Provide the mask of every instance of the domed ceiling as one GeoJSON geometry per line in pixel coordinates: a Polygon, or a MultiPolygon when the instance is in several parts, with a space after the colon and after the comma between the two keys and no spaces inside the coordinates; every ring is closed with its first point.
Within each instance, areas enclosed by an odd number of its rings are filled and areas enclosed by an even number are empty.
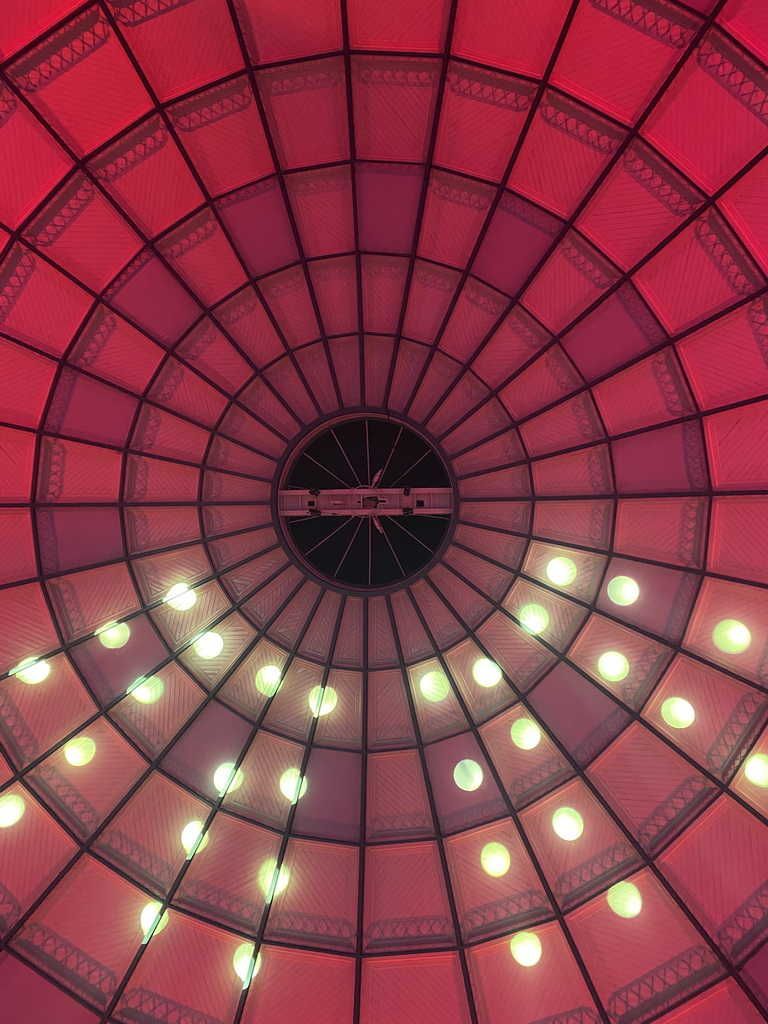
{"type": "Polygon", "coordinates": [[[31,0],[4,4],[0,45],[0,1017],[17,1024],[754,1024],[768,1012],[768,700],[768,6],[760,0],[272,0],[31,0]]]}

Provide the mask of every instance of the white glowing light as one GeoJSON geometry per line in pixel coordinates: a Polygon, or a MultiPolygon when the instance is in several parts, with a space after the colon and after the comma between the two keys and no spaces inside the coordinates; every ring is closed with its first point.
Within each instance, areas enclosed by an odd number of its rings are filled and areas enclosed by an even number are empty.
{"type": "Polygon", "coordinates": [[[715,646],[724,653],[735,654],[742,653],[751,645],[751,634],[747,626],[738,620],[726,619],[718,623],[715,627],[712,635],[715,646]]]}
{"type": "Polygon", "coordinates": [[[539,962],[542,952],[541,942],[536,934],[529,932],[522,932],[513,936],[510,942],[510,948],[512,955],[516,962],[522,966],[528,967],[533,966],[539,962]]]}
{"type": "Polygon", "coordinates": [[[209,844],[209,837],[208,832],[204,833],[204,822],[197,820],[193,820],[186,824],[181,833],[181,844],[188,855],[202,851],[209,844]]]}
{"type": "Polygon", "coordinates": [[[623,881],[614,885],[608,890],[606,895],[607,901],[612,911],[619,916],[625,918],[633,918],[639,915],[642,909],[642,897],[638,887],[629,882],[623,881]]]}
{"type": "Polygon", "coordinates": [[[539,727],[533,720],[526,718],[521,718],[514,722],[510,730],[512,742],[519,748],[525,750],[530,750],[535,748],[539,743],[541,739],[541,731],[539,727]]]}
{"type": "Polygon", "coordinates": [[[261,963],[261,954],[258,954],[255,960],[253,955],[255,950],[254,944],[246,942],[240,945],[235,952],[232,963],[235,972],[237,976],[243,983],[243,988],[247,987],[252,979],[258,974],[261,963]]]}
{"type": "Polygon", "coordinates": [[[695,721],[695,711],[692,705],[686,699],[675,697],[671,697],[664,701],[661,707],[662,718],[671,728],[681,729],[689,727],[695,721]]]}
{"type": "Polygon", "coordinates": [[[151,676],[144,680],[139,680],[129,688],[128,693],[137,701],[144,704],[152,704],[159,700],[164,691],[164,683],[159,677],[151,676]]]}
{"type": "Polygon", "coordinates": [[[167,910],[159,916],[163,906],[161,902],[157,901],[151,901],[145,905],[141,913],[140,920],[141,927],[145,937],[145,941],[152,935],[158,934],[167,926],[169,914],[167,910]]]}
{"type": "Polygon", "coordinates": [[[197,598],[196,592],[185,583],[181,582],[176,584],[170,588],[164,600],[168,604],[175,610],[180,611],[185,611],[191,609],[196,602],[197,598]]]}
{"type": "Polygon", "coordinates": [[[244,778],[243,771],[239,768],[235,769],[235,764],[231,762],[225,762],[216,769],[213,776],[213,783],[217,792],[222,796],[235,791],[242,785],[244,778]]]}
{"type": "Polygon", "coordinates": [[[25,683],[31,685],[35,685],[44,681],[50,673],[50,665],[44,660],[32,657],[23,660],[17,668],[13,670],[12,674],[16,676],[25,683]]]}
{"type": "Polygon", "coordinates": [[[97,631],[97,635],[102,646],[108,649],[118,649],[123,647],[128,641],[130,637],[130,626],[126,623],[119,623],[113,622],[103,627],[97,631]]]}
{"type": "Polygon", "coordinates": [[[629,672],[629,663],[626,657],[621,653],[614,651],[609,651],[602,654],[598,660],[597,666],[599,674],[606,680],[612,682],[616,682],[626,678],[629,672]]]}
{"type": "Polygon", "coordinates": [[[18,822],[22,817],[25,811],[25,801],[21,796],[14,794],[7,794],[0,797],[0,828],[7,828],[12,826],[18,822]]]}
{"type": "Polygon", "coordinates": [[[481,864],[484,871],[489,875],[493,877],[500,877],[504,875],[509,871],[511,860],[509,852],[505,846],[498,842],[492,842],[485,845],[481,852],[481,864]]]}
{"type": "Polygon", "coordinates": [[[489,659],[485,658],[480,658],[475,661],[472,668],[472,673],[474,681],[481,687],[489,688],[495,686],[501,681],[502,675],[501,670],[497,664],[489,659]]]}
{"type": "Polygon", "coordinates": [[[295,803],[305,794],[307,787],[307,782],[306,778],[301,778],[301,774],[299,768],[289,768],[281,776],[279,782],[279,787],[281,792],[291,803],[295,803]]]}
{"type": "Polygon", "coordinates": [[[440,702],[448,695],[450,688],[449,682],[443,673],[432,671],[425,674],[421,679],[419,685],[422,694],[427,701],[434,702],[440,702]]]}
{"type": "Polygon", "coordinates": [[[210,631],[205,633],[196,640],[193,645],[195,651],[199,657],[208,660],[216,657],[222,652],[224,645],[224,639],[220,634],[214,631],[210,631]]]}
{"type": "Polygon", "coordinates": [[[274,858],[270,858],[261,865],[258,874],[258,882],[268,902],[285,890],[289,882],[290,876],[290,869],[284,863],[278,871],[277,862],[274,858]]]}
{"type": "Polygon", "coordinates": [[[577,573],[577,569],[576,565],[570,558],[563,556],[558,556],[549,561],[546,567],[546,574],[548,579],[554,584],[560,586],[565,586],[569,585],[576,579],[577,573]]]}
{"type": "Polygon", "coordinates": [[[763,788],[768,787],[768,755],[764,754],[754,754],[745,762],[744,773],[745,777],[753,784],[763,788]]]}
{"type": "Polygon", "coordinates": [[[565,841],[575,841],[583,834],[584,828],[583,820],[581,816],[576,810],[566,807],[558,809],[553,815],[552,822],[552,826],[557,836],[565,841]]]}
{"type": "Polygon", "coordinates": [[[89,763],[95,755],[96,749],[96,743],[90,738],[86,736],[81,736],[67,743],[64,748],[64,754],[67,761],[70,765],[77,767],[83,766],[89,763]]]}
{"type": "Polygon", "coordinates": [[[483,773],[479,764],[473,760],[469,759],[463,759],[454,767],[454,780],[457,787],[467,792],[471,792],[477,790],[483,782],[483,773]]]}
{"type": "Polygon", "coordinates": [[[309,705],[314,717],[324,716],[330,713],[336,707],[338,699],[337,693],[331,686],[326,686],[324,692],[321,686],[315,686],[310,693],[309,698],[309,705]]]}
{"type": "Polygon", "coordinates": [[[546,629],[549,624],[550,618],[548,612],[543,606],[536,604],[527,604],[521,608],[518,616],[520,623],[526,631],[534,635],[542,633],[546,629]]]}
{"type": "Polygon", "coordinates": [[[627,576],[617,576],[610,580],[607,585],[607,593],[610,600],[615,604],[622,606],[627,606],[636,602],[640,594],[639,586],[635,580],[627,576]]]}
{"type": "Polygon", "coordinates": [[[256,673],[255,680],[256,688],[263,694],[268,697],[272,696],[276,693],[280,686],[281,680],[281,669],[275,665],[265,665],[256,673]]]}

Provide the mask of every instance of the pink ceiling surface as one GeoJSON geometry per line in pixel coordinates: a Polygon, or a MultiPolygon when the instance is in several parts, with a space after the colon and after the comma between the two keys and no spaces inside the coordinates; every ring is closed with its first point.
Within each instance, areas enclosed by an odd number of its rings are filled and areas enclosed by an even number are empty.
{"type": "Polygon", "coordinates": [[[23,1024],[757,1024],[768,1011],[768,10],[764,0],[32,0],[4,6],[0,44],[0,1020],[23,1024]],[[295,562],[274,520],[271,501],[284,452],[317,422],[364,411],[415,425],[443,451],[456,483],[457,520],[449,544],[418,578],[375,594],[327,586],[295,562]],[[565,840],[552,827],[562,809],[579,815],[584,831],[565,840]],[[637,600],[616,603],[615,578],[636,581],[637,600]],[[190,598],[167,600],[178,583],[190,598]]]}

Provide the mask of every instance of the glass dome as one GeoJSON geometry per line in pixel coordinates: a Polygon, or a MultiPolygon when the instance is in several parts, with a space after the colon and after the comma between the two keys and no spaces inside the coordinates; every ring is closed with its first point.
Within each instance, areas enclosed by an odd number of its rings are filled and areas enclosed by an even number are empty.
{"type": "Polygon", "coordinates": [[[758,1024],[768,1012],[768,493],[768,22],[764,0],[31,0],[4,6],[0,43],[0,986],[9,1024],[758,1024]]]}

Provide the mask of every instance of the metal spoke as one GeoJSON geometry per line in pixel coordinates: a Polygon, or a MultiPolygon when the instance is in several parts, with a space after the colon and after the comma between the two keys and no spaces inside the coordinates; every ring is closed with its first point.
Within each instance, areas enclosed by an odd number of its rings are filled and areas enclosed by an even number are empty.
{"type": "Polygon", "coordinates": [[[400,520],[399,518],[392,518],[392,524],[396,526],[404,532],[426,550],[430,553],[432,553],[432,549],[411,532],[400,520]]]}
{"type": "Polygon", "coordinates": [[[404,429],[400,427],[399,431],[382,470],[380,481],[381,486],[385,486],[386,473],[391,460],[398,445],[404,429]]]}
{"type": "MultiPolygon", "coordinates": [[[[313,546],[305,551],[305,554],[309,554],[316,550],[347,526],[348,526],[351,520],[351,517],[347,517],[342,520],[340,525],[323,539],[313,546]]],[[[312,518],[307,517],[306,519],[297,521],[304,521],[313,522],[312,518]]]]}
{"type": "Polygon", "coordinates": [[[425,450],[423,454],[416,459],[413,463],[400,473],[390,486],[395,487],[406,475],[423,461],[427,457],[432,453],[428,450],[425,450]]]}
{"type": "Polygon", "coordinates": [[[382,535],[386,541],[397,564],[401,574],[403,576],[407,575],[406,571],[404,570],[400,560],[390,539],[386,527],[386,523],[382,523],[382,535]]]}
{"type": "Polygon", "coordinates": [[[302,457],[314,463],[325,472],[332,476],[344,487],[349,487],[349,481],[343,479],[313,456],[307,452],[304,452],[302,457]]]}
{"type": "Polygon", "coordinates": [[[356,527],[344,553],[337,565],[334,576],[338,575],[339,571],[349,552],[359,532],[364,520],[361,518],[357,518],[356,527]]]}
{"type": "Polygon", "coordinates": [[[354,476],[356,484],[361,487],[364,486],[350,460],[344,447],[339,440],[334,429],[330,432],[354,476]]]}

